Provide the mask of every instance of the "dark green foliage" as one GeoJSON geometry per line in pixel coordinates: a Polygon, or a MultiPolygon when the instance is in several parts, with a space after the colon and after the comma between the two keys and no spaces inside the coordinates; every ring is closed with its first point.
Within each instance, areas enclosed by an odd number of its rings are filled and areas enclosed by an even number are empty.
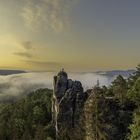
{"type": "Polygon", "coordinates": [[[128,105],[124,103],[123,104],[120,104],[119,100],[118,100],[113,97],[109,97],[105,94],[106,95],[101,94],[102,88],[98,87],[95,87],[91,92],[91,94],[87,100],[85,106],[85,112],[83,122],[85,122],[85,129],[86,133],[85,134],[87,139],[92,140],[124,140],[126,135],[129,132],[128,127],[131,122],[132,118],[132,110],[129,110],[128,105]]]}
{"type": "Polygon", "coordinates": [[[128,136],[128,139],[131,140],[139,140],[140,138],[140,106],[134,113],[133,124],[130,125],[130,128],[131,132],[128,136]]]}
{"type": "Polygon", "coordinates": [[[129,87],[130,87],[128,92],[128,96],[131,101],[135,104],[135,108],[136,108],[133,114],[133,121],[129,128],[130,128],[130,133],[128,133],[127,139],[130,140],[139,140],[140,138],[140,65],[138,65],[136,73],[132,76],[130,77],[129,82],[129,87]]]}
{"type": "Polygon", "coordinates": [[[114,95],[116,99],[118,99],[122,105],[125,101],[127,92],[127,83],[125,79],[120,75],[118,76],[117,77],[112,83],[112,88],[111,86],[114,95]]]}
{"type": "Polygon", "coordinates": [[[138,78],[140,78],[140,63],[136,68],[136,72],[129,77],[128,82],[128,86],[130,90],[132,87],[135,83],[138,78]]]}
{"type": "Polygon", "coordinates": [[[26,98],[19,101],[17,103],[5,105],[6,106],[2,108],[0,114],[0,140],[46,140],[48,136],[50,140],[54,138],[54,128],[52,124],[51,123],[51,105],[52,91],[47,89],[41,89],[34,92],[30,93],[26,98]]]}
{"type": "Polygon", "coordinates": [[[131,89],[129,89],[128,94],[129,99],[132,101],[138,106],[140,105],[140,76],[135,82],[131,89]]]}

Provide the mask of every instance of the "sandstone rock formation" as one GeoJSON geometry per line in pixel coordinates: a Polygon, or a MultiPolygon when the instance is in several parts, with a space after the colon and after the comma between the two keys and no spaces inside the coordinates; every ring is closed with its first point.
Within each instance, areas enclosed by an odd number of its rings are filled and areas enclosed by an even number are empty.
{"type": "Polygon", "coordinates": [[[70,79],[68,79],[68,77],[67,73],[63,70],[62,70],[56,75],[58,76],[54,76],[54,87],[53,100],[52,105],[53,119],[55,123],[56,131],[56,136],[60,135],[59,134],[59,130],[61,127],[62,126],[66,126],[69,128],[74,128],[78,123],[79,118],[81,113],[83,109],[84,103],[86,99],[86,95],[83,91],[83,88],[81,82],[77,81],[73,81],[70,79]]]}

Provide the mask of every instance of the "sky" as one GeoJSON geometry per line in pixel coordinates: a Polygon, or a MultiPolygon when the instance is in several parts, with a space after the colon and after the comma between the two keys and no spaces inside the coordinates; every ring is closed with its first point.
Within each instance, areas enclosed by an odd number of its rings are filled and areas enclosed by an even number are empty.
{"type": "Polygon", "coordinates": [[[54,71],[59,70],[63,67],[68,71],[93,71],[102,70],[125,69],[134,69],[140,61],[140,1],[136,0],[0,0],[0,69],[18,69],[32,71],[54,71]]]}

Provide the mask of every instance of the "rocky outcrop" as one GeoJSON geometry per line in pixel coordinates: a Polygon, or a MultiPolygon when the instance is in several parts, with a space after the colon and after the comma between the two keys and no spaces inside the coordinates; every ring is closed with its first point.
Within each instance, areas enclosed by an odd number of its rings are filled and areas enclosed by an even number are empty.
{"type": "Polygon", "coordinates": [[[74,128],[78,123],[78,121],[82,112],[85,100],[86,100],[86,95],[83,91],[83,88],[81,82],[77,81],[74,81],[70,79],[68,79],[68,77],[67,73],[63,70],[59,72],[57,76],[54,76],[54,87],[52,111],[53,113],[53,119],[55,123],[56,131],[56,135],[60,134],[59,133],[59,129],[64,125],[68,127],[69,128],[74,128]]]}

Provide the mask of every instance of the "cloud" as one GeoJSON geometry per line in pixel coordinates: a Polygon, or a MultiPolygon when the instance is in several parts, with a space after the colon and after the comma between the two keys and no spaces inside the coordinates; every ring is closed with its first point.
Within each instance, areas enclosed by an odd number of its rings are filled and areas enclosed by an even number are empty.
{"type": "MultiPolygon", "coordinates": [[[[53,76],[57,74],[56,72],[31,72],[29,73],[17,74],[6,76],[0,76],[0,101],[4,101],[13,100],[19,99],[25,96],[29,93],[36,90],[36,89],[43,88],[48,88],[52,89],[53,87],[53,76]]],[[[94,73],[69,73],[69,78],[73,79],[74,80],[80,80],[85,90],[88,88],[92,88],[97,82],[97,79],[101,80],[100,81],[100,85],[109,85],[113,80],[115,77],[116,76],[109,77],[111,76],[105,76],[94,73]]]]}
{"type": "Polygon", "coordinates": [[[40,65],[42,65],[46,66],[44,65],[49,66],[47,65],[52,66],[57,66],[55,65],[60,66],[61,66],[61,64],[57,62],[53,62],[39,61],[31,61],[30,60],[26,61],[26,62],[38,65],[42,66],[40,65]]]}
{"type": "Polygon", "coordinates": [[[40,1],[32,0],[25,0],[26,2],[22,9],[22,14],[21,14],[26,25],[34,30],[43,29],[51,29],[55,31],[61,31],[65,28],[64,27],[68,25],[69,21],[69,12],[72,7],[77,0],[38,0],[40,1]]]}
{"type": "Polygon", "coordinates": [[[52,74],[50,73],[27,73],[25,74],[18,74],[6,76],[0,76],[0,101],[7,101],[16,100],[26,96],[29,93],[36,90],[37,89],[44,88],[49,87],[47,88],[52,88],[52,74]]]}
{"type": "Polygon", "coordinates": [[[29,58],[28,59],[32,58],[32,52],[34,49],[34,47],[31,41],[23,41],[25,42],[21,42],[20,45],[23,49],[24,47],[24,51],[16,52],[13,54],[21,57],[29,58]]]}
{"type": "Polygon", "coordinates": [[[56,70],[61,69],[63,64],[59,63],[60,62],[55,62],[41,61],[37,61],[33,60],[35,61],[31,60],[24,60],[24,62],[31,65],[39,68],[44,68],[42,69],[46,68],[48,70],[56,70]]]}
{"type": "Polygon", "coordinates": [[[27,50],[29,50],[33,49],[33,46],[31,41],[25,41],[21,43],[21,46],[27,50]]]}
{"type": "Polygon", "coordinates": [[[17,52],[13,54],[17,55],[21,57],[30,58],[33,56],[29,53],[27,52],[26,52],[17,52]]]}

